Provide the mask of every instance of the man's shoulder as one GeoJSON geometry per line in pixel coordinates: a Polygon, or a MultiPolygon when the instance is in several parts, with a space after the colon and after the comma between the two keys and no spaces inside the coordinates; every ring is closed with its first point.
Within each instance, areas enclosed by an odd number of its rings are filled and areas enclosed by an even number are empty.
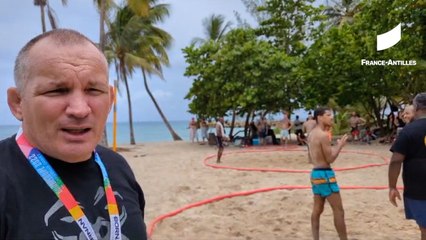
{"type": "Polygon", "coordinates": [[[420,118],[422,119],[418,119],[414,121],[409,124],[408,124],[405,126],[409,129],[414,129],[421,128],[426,129],[426,118],[420,118]]]}
{"type": "Polygon", "coordinates": [[[426,118],[422,119],[418,119],[404,126],[404,127],[401,132],[402,135],[407,134],[411,135],[413,133],[421,133],[425,131],[426,131],[426,118]]]}
{"type": "Polygon", "coordinates": [[[328,138],[328,136],[327,132],[319,128],[313,128],[310,133],[309,136],[313,136],[311,137],[317,139],[315,140],[320,140],[325,137],[326,138],[328,138]]]}
{"type": "Polygon", "coordinates": [[[15,142],[15,136],[13,136],[0,140],[0,148],[5,147],[10,147],[13,142],[15,142]]]}
{"type": "Polygon", "coordinates": [[[125,158],[121,155],[106,147],[99,145],[96,148],[96,152],[101,156],[102,160],[108,162],[112,161],[116,163],[122,162],[126,162],[125,158]]]}
{"type": "Polygon", "coordinates": [[[1,140],[0,141],[0,153],[1,157],[0,158],[0,162],[1,162],[10,156],[16,156],[16,151],[18,148],[18,147],[15,140],[15,136],[11,136],[11,137],[1,140]]]}

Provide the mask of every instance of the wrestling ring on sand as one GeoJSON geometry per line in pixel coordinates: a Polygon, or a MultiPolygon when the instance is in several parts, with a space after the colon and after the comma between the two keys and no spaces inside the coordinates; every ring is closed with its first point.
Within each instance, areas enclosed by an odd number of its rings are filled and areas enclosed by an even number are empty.
{"type": "MultiPolygon", "coordinates": [[[[147,231],[149,238],[151,238],[157,225],[162,221],[168,218],[172,217],[185,211],[194,208],[220,201],[225,199],[252,195],[252,194],[269,192],[279,190],[290,190],[311,189],[311,185],[283,185],[274,187],[262,188],[245,191],[234,192],[209,198],[193,203],[184,206],[180,208],[161,215],[152,220],[148,225],[147,231]]],[[[217,158],[215,153],[204,158],[203,163],[206,167],[212,168],[216,170],[223,170],[223,169],[239,171],[275,172],[296,173],[310,173],[312,169],[295,169],[273,168],[241,167],[227,166],[222,164],[210,163],[211,160],[217,158]]],[[[288,152],[305,152],[308,150],[295,147],[289,147],[285,148],[281,147],[250,147],[243,150],[223,153],[223,157],[231,155],[239,155],[253,153],[288,152]]],[[[378,163],[362,164],[348,167],[332,168],[336,171],[345,171],[361,169],[384,166],[389,164],[389,159],[386,158],[378,154],[360,151],[348,151],[342,150],[341,153],[359,154],[362,155],[375,157],[380,159],[384,162],[378,163]]],[[[340,186],[340,189],[345,190],[385,190],[389,188],[386,186],[340,186]]],[[[397,188],[402,189],[402,186],[397,188]]]]}

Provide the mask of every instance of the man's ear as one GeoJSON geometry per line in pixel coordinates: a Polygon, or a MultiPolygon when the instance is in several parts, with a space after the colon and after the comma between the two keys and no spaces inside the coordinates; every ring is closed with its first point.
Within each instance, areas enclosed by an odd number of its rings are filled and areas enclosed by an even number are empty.
{"type": "Polygon", "coordinates": [[[12,87],[7,90],[7,99],[9,107],[12,113],[15,117],[17,119],[20,121],[24,120],[23,119],[23,115],[22,113],[21,102],[22,100],[19,92],[17,88],[16,87],[12,87]]]}
{"type": "Polygon", "coordinates": [[[110,105],[109,109],[111,112],[111,109],[114,103],[114,100],[115,96],[114,91],[115,91],[113,86],[110,85],[109,87],[110,97],[110,105]]]}

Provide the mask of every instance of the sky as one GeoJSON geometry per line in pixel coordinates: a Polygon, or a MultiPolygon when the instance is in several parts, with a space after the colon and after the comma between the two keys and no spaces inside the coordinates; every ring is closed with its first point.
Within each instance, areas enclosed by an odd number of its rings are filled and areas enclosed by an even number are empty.
{"type": "MultiPolygon", "coordinates": [[[[171,66],[163,69],[164,81],[152,75],[148,84],[164,113],[169,120],[189,120],[192,116],[188,111],[188,101],[184,99],[192,84],[192,80],[183,75],[186,65],[181,49],[189,45],[192,39],[196,37],[204,37],[202,20],[212,14],[221,14],[236,27],[237,22],[233,11],[239,12],[242,17],[254,26],[256,22],[247,11],[241,0],[165,0],[160,2],[170,4],[170,17],[158,26],[171,34],[174,39],[172,46],[168,51],[171,66]]],[[[5,0],[0,0],[2,2],[0,10],[0,109],[0,125],[18,125],[19,123],[10,112],[7,102],[6,92],[9,87],[14,86],[13,73],[14,61],[19,51],[29,40],[42,32],[39,8],[33,5],[33,0],[19,0],[15,1],[5,0]]],[[[99,15],[92,0],[69,0],[67,6],[62,6],[60,0],[49,0],[50,4],[56,13],[60,28],[70,28],[81,32],[95,42],[99,41],[99,15]]],[[[130,86],[134,121],[162,121],[151,100],[148,96],[143,85],[143,78],[137,71],[129,81],[130,86]]],[[[124,90],[117,100],[118,122],[128,122],[128,109],[124,90]]],[[[110,84],[115,78],[115,74],[111,67],[110,76],[110,84]]],[[[112,121],[112,113],[108,120],[112,121]]],[[[47,21],[48,30],[50,28],[47,21]]]]}

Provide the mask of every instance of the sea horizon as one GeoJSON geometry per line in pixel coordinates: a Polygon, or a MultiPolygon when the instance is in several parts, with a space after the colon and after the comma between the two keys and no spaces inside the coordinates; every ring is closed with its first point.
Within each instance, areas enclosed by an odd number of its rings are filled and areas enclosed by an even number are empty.
{"type": "MultiPolygon", "coordinates": [[[[169,141],[173,141],[172,137],[163,121],[139,121],[133,123],[135,140],[136,140],[136,143],[157,142],[169,141]]],[[[117,144],[122,145],[130,144],[130,131],[128,122],[117,122],[117,144]]],[[[169,121],[176,133],[184,140],[189,141],[189,129],[187,129],[189,121],[183,120],[177,120],[175,121],[169,121]]],[[[18,130],[20,126],[19,124],[11,124],[7,125],[0,125],[0,140],[10,137],[15,134],[18,130]]],[[[107,128],[107,134],[108,144],[112,145],[113,140],[112,127],[113,123],[108,122],[106,126],[107,128]]]]}
{"type": "MultiPolygon", "coordinates": [[[[156,120],[158,121],[134,121],[134,133],[136,144],[141,143],[174,141],[169,131],[163,121],[156,120]]],[[[169,120],[169,122],[176,133],[181,137],[183,141],[190,141],[189,126],[189,120],[169,120]]],[[[117,145],[126,145],[130,144],[130,131],[128,122],[117,122],[117,145]]],[[[21,125],[18,124],[5,124],[0,126],[0,140],[10,137],[16,133],[21,125]]],[[[113,142],[112,126],[113,122],[107,122],[107,133],[108,145],[111,146],[113,142]]],[[[297,114],[303,119],[307,116],[307,112],[299,109],[293,116],[297,114]]],[[[275,115],[268,120],[279,120],[281,119],[280,115],[275,115]]],[[[243,128],[234,128],[234,134],[243,128]]],[[[201,142],[201,132],[198,130],[198,137],[201,142]]],[[[210,127],[208,131],[210,132],[214,132],[214,128],[210,127]]],[[[244,122],[244,119],[238,119],[237,121],[244,122]]]]}

